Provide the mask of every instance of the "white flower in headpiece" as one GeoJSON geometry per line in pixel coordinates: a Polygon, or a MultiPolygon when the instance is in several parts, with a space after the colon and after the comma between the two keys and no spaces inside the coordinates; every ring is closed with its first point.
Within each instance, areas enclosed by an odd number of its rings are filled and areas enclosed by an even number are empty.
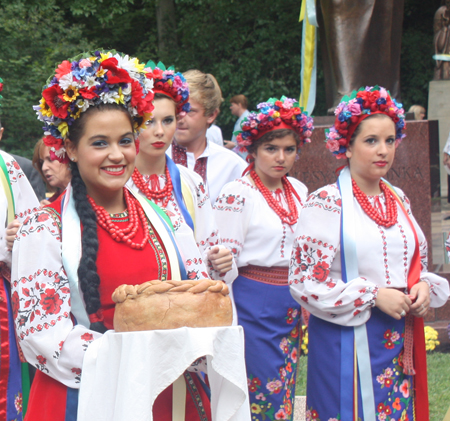
{"type": "Polygon", "coordinates": [[[80,99],[79,98],[76,102],[77,107],[81,109],[81,113],[82,112],[86,111],[89,107],[90,105],[88,100],[80,99]]]}
{"type": "Polygon", "coordinates": [[[154,87],[154,82],[153,78],[149,79],[150,78],[145,78],[144,81],[144,87],[146,91],[147,92],[152,91],[153,87],[154,87]]]}
{"type": "Polygon", "coordinates": [[[66,151],[64,147],[61,147],[61,148],[57,150],[53,147],[51,149],[58,158],[63,159],[65,157],[66,151]]]}
{"type": "Polygon", "coordinates": [[[132,91],[132,87],[131,83],[128,83],[126,87],[124,88],[122,88],[122,92],[124,96],[130,95],[132,91]]]}
{"type": "Polygon", "coordinates": [[[97,79],[96,77],[92,76],[85,78],[85,85],[83,85],[87,88],[91,88],[100,85],[100,83],[97,79]]]}
{"type": "Polygon", "coordinates": [[[110,91],[108,92],[102,92],[100,95],[101,99],[103,103],[119,103],[120,97],[119,93],[116,91],[110,91]]]}
{"type": "Polygon", "coordinates": [[[70,72],[66,74],[59,79],[59,85],[63,90],[67,90],[70,86],[74,86],[75,84],[73,78],[73,74],[74,73],[70,72]]]}

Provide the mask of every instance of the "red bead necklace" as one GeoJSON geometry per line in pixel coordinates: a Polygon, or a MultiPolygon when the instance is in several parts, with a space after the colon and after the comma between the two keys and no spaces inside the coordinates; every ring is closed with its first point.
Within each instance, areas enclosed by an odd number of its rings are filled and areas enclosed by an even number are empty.
{"type": "Polygon", "coordinates": [[[129,222],[128,226],[122,229],[112,222],[110,214],[101,206],[96,205],[93,199],[89,195],[87,198],[97,216],[97,223],[105,230],[106,230],[115,241],[125,243],[134,249],[142,250],[149,241],[150,235],[146,216],[141,206],[126,188],[124,188],[124,195],[126,204],[126,208],[128,212],[129,222]],[[139,225],[141,225],[144,233],[144,237],[141,243],[136,243],[132,241],[138,231],[139,225]]]}
{"type": "Polygon", "coordinates": [[[165,171],[166,180],[166,184],[163,189],[158,190],[154,190],[149,188],[142,175],[137,168],[135,168],[132,177],[133,181],[140,191],[144,193],[149,200],[158,201],[162,202],[161,205],[162,208],[166,208],[169,200],[172,194],[173,188],[172,182],[169,170],[166,164],[165,171]]]}
{"type": "Polygon", "coordinates": [[[398,214],[396,201],[393,194],[387,185],[380,180],[379,186],[385,197],[386,207],[386,215],[381,215],[379,211],[369,202],[367,195],[363,192],[361,190],[352,178],[353,193],[361,207],[368,216],[378,224],[387,228],[396,224],[398,214]]]}
{"type": "MultiPolygon", "coordinates": [[[[285,175],[281,179],[287,202],[289,211],[285,209],[277,202],[273,196],[271,191],[265,186],[257,174],[253,169],[250,174],[256,186],[263,196],[269,205],[281,219],[283,223],[290,225],[296,224],[298,217],[298,210],[293,197],[293,187],[285,175]]],[[[296,195],[299,201],[301,202],[300,198],[296,195]]]]}

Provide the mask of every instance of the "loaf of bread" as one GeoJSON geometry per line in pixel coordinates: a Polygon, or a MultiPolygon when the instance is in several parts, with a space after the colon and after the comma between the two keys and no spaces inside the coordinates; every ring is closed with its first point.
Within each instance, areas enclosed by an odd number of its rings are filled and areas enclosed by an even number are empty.
{"type": "Polygon", "coordinates": [[[122,285],[115,290],[112,296],[112,300],[116,303],[114,317],[114,328],[116,332],[143,331],[149,330],[172,329],[183,327],[211,327],[228,326],[232,324],[232,306],[227,285],[220,281],[205,279],[197,281],[163,281],[156,280],[146,282],[140,285],[122,285]]]}

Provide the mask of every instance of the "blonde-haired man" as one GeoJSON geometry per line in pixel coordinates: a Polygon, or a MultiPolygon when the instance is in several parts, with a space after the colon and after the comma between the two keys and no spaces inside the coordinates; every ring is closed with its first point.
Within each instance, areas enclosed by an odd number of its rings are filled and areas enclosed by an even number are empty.
{"type": "Polygon", "coordinates": [[[220,106],[223,101],[221,90],[213,75],[204,73],[198,70],[189,70],[183,74],[189,84],[191,111],[178,120],[174,142],[167,152],[172,159],[177,163],[185,166],[201,175],[208,187],[212,204],[216,200],[223,185],[240,177],[247,165],[245,161],[234,153],[222,147],[207,141],[206,132],[216,118],[220,111],[220,106]]]}

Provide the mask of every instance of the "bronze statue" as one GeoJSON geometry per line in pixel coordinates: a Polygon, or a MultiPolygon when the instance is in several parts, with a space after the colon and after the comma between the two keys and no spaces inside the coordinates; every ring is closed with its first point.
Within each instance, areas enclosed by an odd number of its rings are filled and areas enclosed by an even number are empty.
{"type": "Polygon", "coordinates": [[[321,0],[318,9],[318,18],[325,79],[327,108],[334,109],[342,97],[363,86],[369,86],[378,84],[387,88],[395,98],[400,98],[400,58],[404,0],[321,0]]]}
{"type": "MultiPolygon", "coordinates": [[[[450,6],[450,0],[446,0],[444,5],[442,6],[436,11],[434,19],[434,41],[435,53],[436,55],[443,54],[450,54],[450,6]]],[[[436,60],[436,65],[434,75],[434,80],[446,80],[450,79],[450,61],[440,60],[436,60]]]]}

